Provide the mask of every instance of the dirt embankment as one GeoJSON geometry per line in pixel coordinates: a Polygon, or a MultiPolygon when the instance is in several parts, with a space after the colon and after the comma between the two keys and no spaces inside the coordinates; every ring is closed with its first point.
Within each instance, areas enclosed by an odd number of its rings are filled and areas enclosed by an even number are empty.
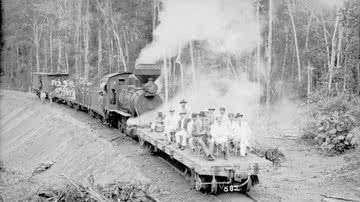
{"type": "MultiPolygon", "coordinates": [[[[91,127],[57,108],[52,107],[47,104],[39,104],[39,101],[33,96],[15,92],[7,92],[6,95],[1,94],[1,158],[6,169],[11,170],[20,175],[30,177],[33,170],[41,163],[55,161],[56,163],[39,178],[46,183],[55,183],[61,178],[57,177],[61,174],[83,183],[90,174],[93,175],[97,183],[104,183],[113,181],[115,179],[127,181],[139,180],[145,182],[149,181],[131,161],[120,151],[114,148],[110,142],[105,139],[99,138],[91,127]]],[[[108,134],[115,137],[118,133],[108,134]]],[[[2,179],[7,180],[11,181],[14,179],[2,179]]]]}
{"type": "Polygon", "coordinates": [[[215,201],[214,196],[208,196],[190,189],[190,185],[183,177],[179,175],[167,164],[138,145],[138,143],[116,130],[103,125],[99,120],[94,119],[84,112],[80,112],[66,106],[55,103],[51,105],[49,103],[43,104],[33,95],[13,91],[1,90],[0,94],[1,106],[1,117],[0,122],[1,130],[0,137],[1,159],[5,170],[0,170],[0,195],[7,201],[23,200],[30,195],[48,186],[58,186],[67,182],[59,175],[64,175],[76,181],[86,185],[91,174],[94,178],[95,183],[104,185],[116,181],[135,181],[150,184],[151,195],[162,201],[215,201]],[[40,163],[56,162],[51,168],[31,178],[33,171],[40,163]]]}

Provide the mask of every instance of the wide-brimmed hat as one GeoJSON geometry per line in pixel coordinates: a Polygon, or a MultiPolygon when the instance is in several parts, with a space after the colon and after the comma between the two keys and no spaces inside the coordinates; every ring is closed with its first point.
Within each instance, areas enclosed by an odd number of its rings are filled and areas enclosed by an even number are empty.
{"type": "Polygon", "coordinates": [[[243,117],[243,114],[239,113],[236,113],[235,118],[243,117]]]}
{"type": "Polygon", "coordinates": [[[194,113],[192,113],[191,116],[191,118],[197,118],[198,114],[194,113]]]}
{"type": "Polygon", "coordinates": [[[186,103],[188,102],[184,99],[183,99],[178,103],[183,104],[181,103],[186,103]]]}
{"type": "Polygon", "coordinates": [[[170,111],[168,112],[174,112],[176,111],[172,108],[168,110],[170,111]]]}
{"type": "Polygon", "coordinates": [[[227,109],[224,107],[220,107],[219,110],[221,111],[225,111],[227,109]]]}
{"type": "Polygon", "coordinates": [[[180,115],[185,115],[187,113],[185,112],[179,112],[180,115]]]}
{"type": "Polygon", "coordinates": [[[213,108],[209,108],[208,111],[215,111],[217,109],[213,108]]]}

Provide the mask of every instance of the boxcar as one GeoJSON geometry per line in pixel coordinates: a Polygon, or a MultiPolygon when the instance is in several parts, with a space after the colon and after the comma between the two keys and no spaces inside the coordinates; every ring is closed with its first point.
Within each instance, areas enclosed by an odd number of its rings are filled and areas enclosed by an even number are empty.
{"type": "Polygon", "coordinates": [[[42,91],[46,93],[47,97],[48,96],[50,92],[54,90],[53,88],[52,81],[56,80],[60,80],[61,82],[69,78],[69,74],[67,73],[51,73],[37,72],[33,72],[32,75],[32,92],[33,92],[38,96],[40,96],[40,92],[42,91]]]}

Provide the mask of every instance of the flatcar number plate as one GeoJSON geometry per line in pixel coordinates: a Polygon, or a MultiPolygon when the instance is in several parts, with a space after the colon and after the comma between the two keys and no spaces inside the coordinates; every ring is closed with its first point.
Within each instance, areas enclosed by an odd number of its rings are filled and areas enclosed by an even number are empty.
{"type": "Polygon", "coordinates": [[[228,186],[224,186],[223,190],[225,191],[223,192],[235,192],[240,191],[240,185],[232,185],[228,186]]]}

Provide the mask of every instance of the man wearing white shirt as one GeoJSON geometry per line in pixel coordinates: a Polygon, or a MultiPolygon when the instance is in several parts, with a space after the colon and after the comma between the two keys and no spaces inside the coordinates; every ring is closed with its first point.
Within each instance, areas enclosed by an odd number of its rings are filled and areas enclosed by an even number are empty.
{"type": "Polygon", "coordinates": [[[243,116],[244,115],[240,114],[237,116],[237,120],[239,124],[239,131],[236,133],[238,133],[237,137],[238,136],[240,140],[240,155],[243,156],[247,155],[247,151],[250,146],[249,140],[251,135],[251,130],[248,124],[244,119],[243,121],[243,116]]]}
{"type": "Polygon", "coordinates": [[[180,105],[181,105],[179,112],[183,112],[185,113],[187,118],[191,118],[191,111],[187,105],[187,101],[184,99],[180,101],[180,105]]]}
{"type": "Polygon", "coordinates": [[[186,127],[187,129],[187,123],[188,119],[186,117],[186,113],[184,112],[180,112],[179,115],[180,115],[180,119],[178,120],[177,127],[175,135],[176,142],[181,150],[184,150],[186,145],[187,132],[186,127]]]}
{"type": "Polygon", "coordinates": [[[192,151],[195,152],[195,145],[198,144],[204,152],[206,156],[209,161],[213,161],[214,159],[211,153],[205,143],[202,137],[206,135],[205,131],[202,131],[202,123],[200,119],[198,119],[198,115],[193,113],[191,121],[188,123],[187,128],[188,126],[187,130],[190,138],[189,139],[189,144],[192,151]]]}
{"type": "Polygon", "coordinates": [[[169,113],[165,118],[165,133],[167,144],[171,144],[172,140],[172,139],[175,135],[175,134],[177,127],[178,121],[178,117],[175,113],[175,110],[170,108],[169,113]]]}
{"type": "Polygon", "coordinates": [[[221,118],[223,123],[228,124],[229,120],[228,116],[226,114],[226,108],[224,107],[220,107],[219,110],[219,115],[221,118]]]}
{"type": "Polygon", "coordinates": [[[227,159],[228,150],[227,145],[227,139],[229,135],[229,131],[227,126],[223,121],[221,116],[217,117],[215,122],[212,126],[210,132],[214,141],[214,142],[219,149],[220,147],[220,149],[224,156],[224,159],[227,159]]]}

